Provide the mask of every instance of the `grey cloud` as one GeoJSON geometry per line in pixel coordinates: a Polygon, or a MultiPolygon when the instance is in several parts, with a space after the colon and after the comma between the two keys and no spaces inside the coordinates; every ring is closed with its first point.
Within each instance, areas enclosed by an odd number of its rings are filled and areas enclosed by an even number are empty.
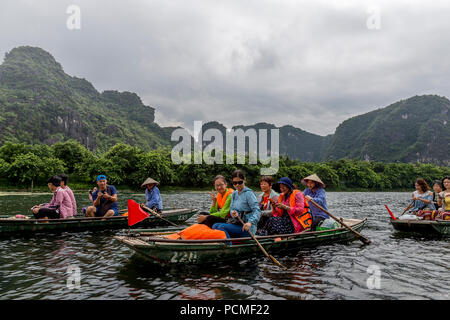
{"type": "Polygon", "coordinates": [[[287,0],[215,1],[210,0],[125,2],[121,1],[42,1],[36,2],[3,0],[0,5],[0,55],[16,46],[25,44],[39,46],[53,54],[69,74],[88,79],[99,90],[111,89],[133,91],[140,95],[145,103],[156,108],[156,119],[159,124],[192,126],[194,120],[218,121],[227,126],[265,122],[281,125],[290,124],[311,132],[324,135],[334,132],[337,125],[349,117],[370,111],[416,94],[431,93],[449,96],[448,87],[450,62],[447,58],[450,44],[445,38],[450,26],[450,5],[443,1],[334,1],[291,1],[287,0]],[[82,15],[82,30],[70,31],[65,27],[67,6],[74,3],[80,6],[82,15]],[[377,4],[381,10],[381,30],[367,30],[367,7],[377,4]]]}

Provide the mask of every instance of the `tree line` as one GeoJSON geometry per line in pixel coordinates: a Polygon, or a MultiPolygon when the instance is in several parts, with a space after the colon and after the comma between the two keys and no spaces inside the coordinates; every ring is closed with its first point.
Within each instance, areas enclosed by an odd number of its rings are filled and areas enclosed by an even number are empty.
{"type": "MultiPolygon", "coordinates": [[[[246,164],[209,164],[174,164],[171,159],[171,149],[167,148],[145,151],[137,147],[124,144],[117,144],[105,152],[92,152],[76,141],[71,140],[50,145],[40,144],[35,145],[7,143],[0,147],[0,187],[32,187],[38,185],[46,185],[46,181],[49,176],[66,172],[70,177],[70,183],[89,185],[95,184],[95,177],[100,174],[105,174],[110,184],[135,189],[139,188],[142,182],[150,176],[160,182],[161,186],[169,186],[191,188],[211,187],[213,178],[219,174],[229,178],[234,170],[241,169],[246,172],[248,186],[259,186],[261,165],[246,164]]],[[[300,187],[300,180],[315,172],[326,184],[328,190],[400,190],[414,188],[414,183],[417,178],[422,177],[430,184],[435,180],[450,175],[450,167],[441,167],[429,164],[391,163],[343,159],[318,163],[297,161],[282,155],[280,160],[278,173],[273,177],[277,179],[287,175],[300,187]]]]}

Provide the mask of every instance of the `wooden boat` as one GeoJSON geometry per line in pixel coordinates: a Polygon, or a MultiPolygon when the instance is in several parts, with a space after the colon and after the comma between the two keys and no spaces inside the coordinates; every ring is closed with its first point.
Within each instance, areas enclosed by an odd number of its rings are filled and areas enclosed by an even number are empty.
{"type": "Polygon", "coordinates": [[[394,220],[390,219],[391,223],[395,230],[403,232],[412,232],[426,234],[435,235],[450,236],[450,220],[398,220],[400,219],[394,220]]]}
{"type": "MultiPolygon", "coordinates": [[[[165,264],[203,264],[228,261],[246,258],[256,255],[264,256],[263,254],[252,238],[244,238],[213,240],[176,240],[164,239],[162,235],[173,232],[173,228],[170,232],[145,232],[141,230],[125,236],[115,236],[114,238],[128,246],[154,263],[165,264]]],[[[294,250],[309,246],[315,246],[327,243],[347,242],[356,239],[355,235],[346,228],[341,227],[336,229],[284,235],[260,236],[256,237],[263,247],[270,253],[277,253],[285,251],[294,250]]],[[[350,219],[344,219],[342,220],[358,232],[364,227],[366,220],[350,219]]]]}
{"type": "MultiPolygon", "coordinates": [[[[128,218],[125,216],[115,216],[106,218],[100,217],[86,217],[62,219],[13,219],[9,217],[0,216],[0,236],[14,234],[36,233],[45,232],[61,232],[65,231],[74,232],[95,229],[115,229],[128,228],[128,218]]],[[[197,213],[197,209],[172,209],[162,211],[162,217],[174,223],[182,223],[197,213]]],[[[138,228],[168,225],[168,223],[152,215],[132,227],[133,228],[138,228]]]]}

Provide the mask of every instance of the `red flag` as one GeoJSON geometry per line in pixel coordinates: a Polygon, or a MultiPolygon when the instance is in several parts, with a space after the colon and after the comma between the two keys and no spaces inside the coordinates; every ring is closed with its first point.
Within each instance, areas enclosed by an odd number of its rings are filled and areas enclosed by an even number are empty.
{"type": "Polygon", "coordinates": [[[131,226],[143,220],[149,216],[149,214],[142,210],[142,209],[138,203],[131,199],[128,199],[128,225],[131,226]]]}
{"type": "Polygon", "coordinates": [[[390,210],[386,204],[385,205],[385,206],[391,216],[392,220],[396,220],[395,216],[394,215],[391,210],[390,210]]]}

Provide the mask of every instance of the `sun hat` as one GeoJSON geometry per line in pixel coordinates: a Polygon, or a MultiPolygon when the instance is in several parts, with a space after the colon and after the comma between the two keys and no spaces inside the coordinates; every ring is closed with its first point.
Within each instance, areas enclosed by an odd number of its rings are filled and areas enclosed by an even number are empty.
{"type": "Polygon", "coordinates": [[[323,183],[321,179],[316,175],[318,174],[313,174],[309,176],[302,179],[301,182],[302,184],[306,185],[306,181],[309,180],[316,182],[322,185],[323,189],[324,188],[326,187],[325,183],[323,183]]]}
{"type": "Polygon", "coordinates": [[[273,189],[277,192],[280,192],[280,184],[284,184],[285,185],[291,190],[295,189],[294,188],[293,183],[291,179],[287,177],[282,177],[277,183],[273,185],[273,189]]]}
{"type": "Polygon", "coordinates": [[[141,188],[145,188],[146,185],[150,184],[154,184],[159,185],[159,182],[149,177],[150,178],[147,178],[141,186],[141,188]]]}

